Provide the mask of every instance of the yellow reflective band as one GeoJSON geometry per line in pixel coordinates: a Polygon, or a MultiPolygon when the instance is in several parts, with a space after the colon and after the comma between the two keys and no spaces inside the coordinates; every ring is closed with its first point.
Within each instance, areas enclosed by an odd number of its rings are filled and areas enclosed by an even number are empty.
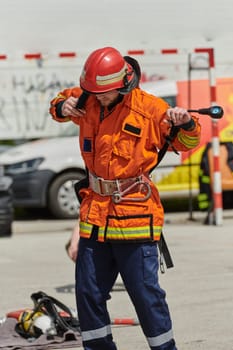
{"type": "Polygon", "coordinates": [[[209,208],[210,203],[208,202],[201,202],[198,204],[200,210],[201,209],[205,209],[209,208]]]}
{"type": "Polygon", "coordinates": [[[110,84],[117,82],[122,81],[126,73],[127,67],[126,63],[125,65],[121,71],[109,75],[101,76],[97,75],[96,78],[96,84],[100,86],[102,86],[110,84]]]}
{"type": "MultiPolygon", "coordinates": [[[[151,228],[150,225],[142,227],[123,228],[111,227],[107,227],[107,229],[104,227],[98,227],[98,241],[103,242],[106,240],[120,241],[131,240],[149,240],[147,239],[159,240],[162,230],[162,226],[153,226],[153,239],[151,236],[151,228]]],[[[92,231],[93,225],[85,222],[80,222],[80,237],[86,238],[90,238],[92,231]]]]}
{"type": "Polygon", "coordinates": [[[149,226],[146,226],[142,227],[122,228],[112,227],[108,227],[105,235],[104,228],[99,228],[99,234],[98,236],[100,241],[104,241],[104,239],[109,240],[114,240],[118,241],[123,240],[123,241],[128,240],[141,240],[145,239],[146,240],[148,239],[159,240],[161,234],[162,228],[161,226],[154,226],[153,229],[153,239],[151,236],[151,227],[149,226]]]}
{"type": "Polygon", "coordinates": [[[186,146],[186,147],[191,149],[192,148],[198,145],[199,143],[199,139],[198,137],[194,137],[184,134],[181,132],[179,132],[177,136],[179,141],[180,142],[186,146]]]}
{"type": "Polygon", "coordinates": [[[203,201],[207,200],[208,199],[208,195],[206,193],[202,193],[198,195],[198,200],[203,201]]]}
{"type": "Polygon", "coordinates": [[[209,207],[210,203],[208,199],[208,195],[204,193],[202,193],[198,195],[198,205],[199,209],[207,209],[209,207]]]}
{"type": "Polygon", "coordinates": [[[80,236],[84,238],[90,238],[92,231],[93,225],[85,222],[80,222],[80,236]]]}
{"type": "Polygon", "coordinates": [[[66,99],[66,96],[59,93],[56,98],[61,98],[66,99]]]}
{"type": "Polygon", "coordinates": [[[210,184],[210,177],[208,176],[202,176],[201,181],[203,182],[201,183],[210,184]]]}
{"type": "Polygon", "coordinates": [[[104,239],[105,227],[99,227],[98,236],[98,241],[104,242],[104,239]]]}
{"type": "Polygon", "coordinates": [[[160,226],[153,226],[153,236],[154,240],[159,240],[161,235],[162,229],[162,227],[160,226]]]}
{"type": "Polygon", "coordinates": [[[54,106],[55,107],[57,103],[58,99],[59,100],[67,98],[63,95],[62,94],[58,94],[54,100],[53,99],[52,106],[54,106]]]}

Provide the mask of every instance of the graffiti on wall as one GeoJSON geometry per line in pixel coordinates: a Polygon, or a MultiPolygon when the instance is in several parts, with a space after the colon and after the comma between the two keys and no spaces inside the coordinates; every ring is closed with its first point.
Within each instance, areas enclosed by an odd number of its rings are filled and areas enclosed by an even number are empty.
{"type": "MultiPolygon", "coordinates": [[[[62,123],[54,122],[48,112],[51,99],[55,97],[58,92],[70,87],[78,84],[79,71],[82,68],[78,66],[68,66],[62,67],[54,65],[49,67],[36,65],[35,66],[11,67],[4,69],[0,66],[0,139],[30,139],[34,138],[55,136],[60,135],[65,127],[62,123]],[[76,71],[77,75],[73,76],[76,71]]],[[[142,72],[142,81],[155,80],[164,79],[165,76],[153,73],[142,72]]]]}
{"type": "Polygon", "coordinates": [[[3,139],[26,138],[31,138],[45,136],[52,136],[60,133],[61,126],[53,121],[52,121],[48,112],[50,100],[55,96],[57,92],[69,87],[75,85],[75,81],[72,77],[66,76],[64,79],[57,71],[35,71],[19,69],[19,70],[0,72],[1,79],[0,86],[0,138],[3,139]]]}

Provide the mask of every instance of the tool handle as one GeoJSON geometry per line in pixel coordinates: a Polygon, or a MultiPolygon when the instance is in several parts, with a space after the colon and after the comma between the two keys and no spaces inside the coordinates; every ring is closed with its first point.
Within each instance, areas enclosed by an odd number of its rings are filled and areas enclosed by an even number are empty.
{"type": "Polygon", "coordinates": [[[221,119],[224,113],[223,108],[220,106],[212,106],[208,108],[194,109],[188,109],[188,112],[194,112],[203,115],[207,115],[215,119],[221,119]]]}

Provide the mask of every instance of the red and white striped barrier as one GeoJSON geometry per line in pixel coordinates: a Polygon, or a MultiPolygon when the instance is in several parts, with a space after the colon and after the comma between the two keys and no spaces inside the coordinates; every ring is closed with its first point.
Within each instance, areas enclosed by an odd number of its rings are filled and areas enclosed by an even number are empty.
{"type": "MultiPolygon", "coordinates": [[[[222,193],[221,177],[220,166],[220,148],[219,135],[218,124],[216,119],[212,118],[212,138],[213,160],[213,188],[212,190],[214,207],[213,210],[213,224],[218,225],[222,225],[223,212],[222,193]]],[[[200,48],[195,50],[196,53],[208,53],[209,74],[210,96],[210,101],[212,106],[216,106],[216,89],[215,70],[215,66],[214,49],[210,48],[204,49],[200,48]]]]}
{"type": "MultiPolygon", "coordinates": [[[[53,53],[31,52],[21,54],[17,54],[17,57],[14,55],[0,52],[0,61],[11,59],[16,59],[35,60],[39,60],[51,58],[73,58],[86,57],[88,54],[88,52],[66,51],[60,51],[62,52],[53,53]]],[[[133,56],[144,56],[171,55],[175,55],[193,53],[205,53],[209,54],[212,49],[206,48],[196,48],[191,50],[187,49],[171,48],[164,48],[156,50],[152,49],[134,49],[126,50],[125,54],[133,56]]]]}

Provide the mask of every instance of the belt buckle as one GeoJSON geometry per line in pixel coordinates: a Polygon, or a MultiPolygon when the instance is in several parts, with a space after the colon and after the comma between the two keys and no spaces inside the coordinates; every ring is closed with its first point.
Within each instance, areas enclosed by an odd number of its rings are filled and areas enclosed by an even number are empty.
{"type": "Polygon", "coordinates": [[[112,194],[117,188],[115,181],[111,180],[106,180],[102,179],[101,183],[101,187],[102,195],[112,195],[112,194]]]}
{"type": "Polygon", "coordinates": [[[94,192],[98,193],[99,195],[106,196],[110,195],[115,191],[117,187],[113,180],[106,180],[100,177],[98,177],[92,174],[90,174],[89,179],[90,183],[90,187],[92,188],[94,192]]]}
{"type": "Polygon", "coordinates": [[[100,179],[100,178],[95,176],[91,174],[91,176],[89,176],[90,186],[93,190],[93,191],[97,193],[101,193],[100,179]]]}
{"type": "Polygon", "coordinates": [[[106,180],[100,177],[96,177],[95,180],[95,188],[96,192],[103,196],[107,196],[112,194],[112,188],[111,190],[112,185],[112,181],[110,180],[106,180]]]}

